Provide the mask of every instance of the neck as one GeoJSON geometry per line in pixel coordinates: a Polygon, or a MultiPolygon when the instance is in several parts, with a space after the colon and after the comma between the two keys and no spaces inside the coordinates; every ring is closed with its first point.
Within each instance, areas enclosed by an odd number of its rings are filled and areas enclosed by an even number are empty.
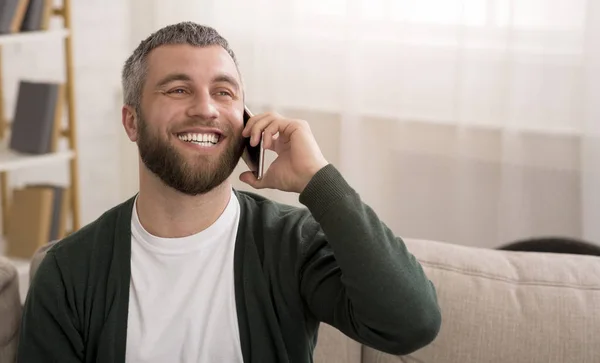
{"type": "Polygon", "coordinates": [[[137,200],[137,212],[141,225],[152,235],[165,238],[175,238],[188,236],[203,231],[215,222],[223,212],[229,202],[231,195],[231,182],[227,180],[206,194],[195,196],[186,195],[167,186],[157,177],[142,166],[140,166],[140,189],[137,200]]]}

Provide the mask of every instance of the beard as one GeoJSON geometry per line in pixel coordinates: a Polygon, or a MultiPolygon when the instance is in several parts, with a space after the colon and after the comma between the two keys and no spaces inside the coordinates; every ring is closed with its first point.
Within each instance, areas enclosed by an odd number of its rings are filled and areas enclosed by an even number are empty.
{"type": "Polygon", "coordinates": [[[239,161],[244,149],[244,141],[242,135],[236,136],[230,129],[223,132],[229,140],[229,144],[222,154],[217,157],[204,155],[196,155],[191,161],[183,155],[171,144],[149,129],[148,124],[139,109],[138,112],[139,119],[138,130],[138,148],[142,162],[147,168],[161,179],[164,184],[184,194],[192,196],[200,195],[209,192],[222,183],[230,176],[239,161]]]}

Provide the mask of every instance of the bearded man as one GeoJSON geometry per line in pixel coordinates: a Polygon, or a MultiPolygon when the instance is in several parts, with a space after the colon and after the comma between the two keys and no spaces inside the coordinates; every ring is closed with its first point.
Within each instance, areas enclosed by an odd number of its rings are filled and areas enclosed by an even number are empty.
{"type": "Polygon", "coordinates": [[[122,74],[125,97],[121,120],[126,134],[139,148],[139,192],[51,247],[36,272],[25,303],[17,362],[89,363],[94,362],[206,362],[311,363],[320,322],[328,323],[358,342],[391,354],[407,354],[428,345],[439,333],[441,316],[434,287],[400,237],[395,236],[321,152],[306,121],[287,118],[271,111],[253,116],[244,124],[244,91],[236,58],[225,39],[210,27],[187,22],[166,26],[144,40],[126,62],[122,74]],[[260,180],[248,170],[239,179],[256,189],[270,188],[297,193],[304,208],[287,206],[232,187],[230,177],[241,156],[247,139],[256,147],[263,134],[265,147],[278,155],[260,180]]]}

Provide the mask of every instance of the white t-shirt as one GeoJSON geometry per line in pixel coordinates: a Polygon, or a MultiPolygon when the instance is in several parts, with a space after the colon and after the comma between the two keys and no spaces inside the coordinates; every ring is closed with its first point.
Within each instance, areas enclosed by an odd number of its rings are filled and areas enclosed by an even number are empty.
{"type": "Polygon", "coordinates": [[[160,363],[171,362],[186,363],[243,362],[240,342],[234,290],[234,249],[240,210],[239,203],[232,190],[230,202],[218,220],[206,230],[191,236],[180,238],[159,238],[148,233],[140,224],[135,204],[131,224],[132,235],[131,244],[131,277],[126,352],[126,363],[160,363]]]}

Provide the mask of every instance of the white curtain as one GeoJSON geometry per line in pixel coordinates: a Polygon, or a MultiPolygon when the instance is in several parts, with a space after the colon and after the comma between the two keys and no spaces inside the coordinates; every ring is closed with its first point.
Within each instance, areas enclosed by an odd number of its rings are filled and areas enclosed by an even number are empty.
{"type": "MultiPolygon", "coordinates": [[[[600,244],[600,98],[600,5],[598,1],[572,0],[188,0],[168,1],[154,1],[151,29],[187,19],[216,27],[230,42],[239,59],[250,107],[257,112],[268,109],[308,120],[324,152],[383,219],[398,235],[490,247],[527,237],[556,236],[583,238],[600,244]]],[[[260,192],[287,203],[297,203],[297,196],[271,191],[260,192]]]]}

